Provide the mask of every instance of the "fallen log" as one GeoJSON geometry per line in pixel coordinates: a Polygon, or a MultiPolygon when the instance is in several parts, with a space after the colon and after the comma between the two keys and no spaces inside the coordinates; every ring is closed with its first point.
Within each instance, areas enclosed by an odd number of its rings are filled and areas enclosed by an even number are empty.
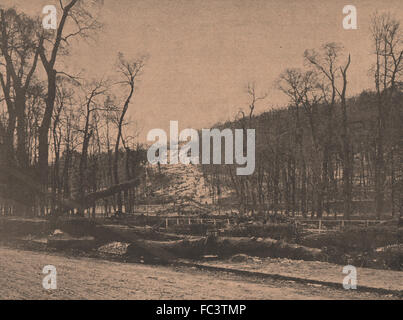
{"type": "MultiPolygon", "coordinates": [[[[57,200],[57,202],[64,211],[75,209],[83,209],[91,206],[92,203],[98,200],[114,196],[119,192],[123,192],[137,185],[140,181],[137,177],[136,179],[130,180],[126,182],[111,186],[103,190],[84,195],[79,199],[65,199],[57,200]]],[[[10,176],[14,179],[20,182],[32,191],[32,193],[36,194],[44,198],[53,199],[54,195],[51,193],[46,191],[31,177],[11,167],[6,167],[0,164],[0,175],[6,174],[10,176]]],[[[7,187],[7,183],[0,182],[0,188],[7,187]]],[[[16,201],[20,200],[14,197],[16,201]]]]}
{"type": "Polygon", "coordinates": [[[121,192],[125,191],[139,184],[139,178],[115,185],[112,186],[103,190],[87,194],[84,198],[85,201],[90,203],[95,201],[113,196],[118,193],[121,192]]]}
{"type": "Polygon", "coordinates": [[[89,250],[93,249],[96,247],[96,243],[94,238],[92,237],[83,237],[85,238],[57,239],[53,239],[51,238],[47,239],[47,243],[49,247],[52,247],[59,250],[71,249],[88,251],[89,250]]]}
{"type": "Polygon", "coordinates": [[[170,262],[175,260],[178,258],[190,258],[195,259],[203,256],[206,245],[206,238],[199,238],[201,239],[196,239],[172,241],[164,241],[138,240],[135,241],[130,244],[127,250],[128,257],[133,258],[143,258],[144,261],[148,261],[170,262]]]}
{"type": "Polygon", "coordinates": [[[252,238],[236,237],[238,238],[230,237],[221,237],[214,240],[214,241],[208,244],[209,248],[209,252],[223,256],[231,256],[235,254],[241,253],[260,257],[285,258],[305,260],[324,260],[325,256],[320,249],[305,247],[300,245],[287,243],[283,241],[276,240],[268,238],[252,238]]]}
{"type": "Polygon", "coordinates": [[[102,225],[102,229],[112,233],[121,236],[117,241],[123,239],[127,242],[135,241],[140,239],[149,240],[162,241],[179,240],[183,237],[177,236],[179,235],[161,233],[150,227],[146,228],[147,227],[130,226],[130,227],[122,225],[102,225]]]}
{"type": "Polygon", "coordinates": [[[168,262],[178,258],[185,258],[198,259],[205,255],[217,255],[221,257],[228,257],[240,253],[262,257],[285,258],[307,260],[325,260],[325,256],[320,249],[310,248],[284,242],[272,239],[239,238],[227,237],[223,238],[207,237],[196,239],[187,239],[175,241],[167,241],[163,242],[157,241],[138,240],[129,245],[127,254],[134,257],[145,256],[152,258],[156,258],[168,262]]]}

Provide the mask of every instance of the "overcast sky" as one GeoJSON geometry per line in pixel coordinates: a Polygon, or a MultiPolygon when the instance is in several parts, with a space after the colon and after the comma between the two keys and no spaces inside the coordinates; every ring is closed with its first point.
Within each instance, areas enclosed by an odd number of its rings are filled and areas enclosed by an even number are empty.
{"type": "MultiPolygon", "coordinates": [[[[143,129],[139,140],[144,140],[149,130],[155,128],[168,130],[169,120],[178,120],[182,129],[186,127],[198,128],[211,126],[218,121],[232,120],[240,108],[246,109],[248,100],[245,90],[247,82],[255,82],[258,91],[268,91],[267,101],[258,105],[256,111],[260,113],[272,107],[287,104],[287,99],[274,86],[274,81],[285,68],[302,66],[302,56],[305,49],[318,47],[325,42],[341,42],[352,55],[352,64],[349,77],[351,82],[350,95],[373,86],[367,72],[373,59],[370,53],[369,16],[376,10],[389,10],[401,19],[403,15],[403,0],[343,0],[156,0],[106,0],[99,19],[105,24],[95,43],[74,43],[72,70],[85,69],[84,76],[93,77],[110,72],[119,51],[130,57],[145,53],[150,56],[136,97],[130,107],[130,114],[133,120],[137,120],[143,129]],[[342,8],[348,4],[356,5],[358,13],[358,30],[344,30],[342,26],[343,15],[342,8]]],[[[54,0],[0,0],[3,5],[15,5],[19,10],[34,14],[41,15],[43,5],[59,3],[54,0]]]]}

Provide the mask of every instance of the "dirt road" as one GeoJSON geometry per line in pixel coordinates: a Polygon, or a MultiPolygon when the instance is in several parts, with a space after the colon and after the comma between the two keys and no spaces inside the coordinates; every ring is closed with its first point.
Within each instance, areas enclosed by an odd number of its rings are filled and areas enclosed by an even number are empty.
{"type": "Polygon", "coordinates": [[[394,297],[367,293],[338,290],[320,286],[312,286],[288,281],[266,280],[242,277],[230,274],[207,272],[194,269],[119,263],[86,258],[76,258],[5,248],[0,247],[0,299],[169,299],[307,299],[390,299],[394,297]],[[57,289],[52,291],[45,290],[42,286],[43,275],[42,270],[45,265],[54,265],[57,269],[57,289]]]}

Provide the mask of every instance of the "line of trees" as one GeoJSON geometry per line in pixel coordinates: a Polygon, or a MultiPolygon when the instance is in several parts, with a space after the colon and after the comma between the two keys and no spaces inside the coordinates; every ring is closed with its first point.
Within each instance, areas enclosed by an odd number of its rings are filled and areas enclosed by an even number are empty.
{"type": "MultiPolygon", "coordinates": [[[[89,209],[94,215],[97,206],[104,205],[104,212],[133,212],[134,200],[145,190],[140,190],[146,178],[146,152],[128,132],[130,121],[127,114],[137,90],[137,84],[145,65],[146,57],[128,58],[118,53],[115,71],[108,79],[88,79],[68,74],[64,59],[77,39],[87,39],[103,27],[95,17],[102,0],[67,0],[59,2],[61,17],[56,30],[43,30],[40,21],[14,9],[0,8],[0,214],[40,215],[73,211],[80,214],[89,209]]],[[[355,61],[338,43],[327,43],[318,49],[306,50],[303,56],[305,68],[288,68],[278,77],[277,86],[291,101],[287,108],[268,111],[258,116],[253,115],[257,104],[267,100],[267,94],[258,94],[253,84],[247,86],[250,102],[248,112],[240,112],[236,121],[225,123],[222,127],[256,129],[256,170],[252,176],[236,176],[234,166],[202,166],[204,174],[211,183],[212,193],[218,203],[224,189],[232,190],[236,194],[241,212],[285,211],[290,214],[315,215],[342,212],[348,219],[356,210],[374,207],[378,219],[388,210],[393,214],[402,209],[402,105],[403,39],[399,21],[388,14],[375,14],[372,19],[371,28],[374,62],[371,75],[374,80],[374,90],[348,99],[350,67],[355,61]]]]}
{"type": "Polygon", "coordinates": [[[128,58],[119,52],[113,76],[103,79],[88,79],[68,74],[64,58],[77,40],[88,39],[102,28],[96,16],[102,4],[101,0],[68,0],[59,2],[60,20],[56,30],[44,30],[40,21],[12,8],[0,8],[0,214],[37,215],[64,213],[70,211],[82,214],[91,207],[93,215],[97,205],[104,204],[106,212],[114,211],[120,213],[133,207],[133,200],[144,173],[145,153],[141,145],[136,143],[136,136],[128,135],[128,126],[131,122],[126,114],[136,93],[138,80],[145,66],[146,57],[128,58]],[[102,192],[102,198],[93,195],[97,192],[102,192]]]}
{"type": "Polygon", "coordinates": [[[251,98],[250,113],[240,112],[241,118],[221,125],[221,128],[256,128],[256,169],[254,175],[247,177],[235,176],[234,166],[203,166],[204,173],[211,184],[214,196],[218,203],[223,187],[233,191],[239,202],[240,212],[283,212],[287,214],[322,217],[324,213],[333,214],[342,213],[347,220],[356,211],[373,212],[379,218],[387,211],[393,215],[402,210],[402,131],[403,101],[402,97],[403,39],[399,21],[389,14],[376,14],[372,16],[371,33],[373,46],[372,51],[375,63],[370,72],[374,80],[374,90],[364,92],[357,97],[347,98],[350,66],[354,62],[352,56],[345,53],[341,44],[327,43],[317,49],[306,50],[303,56],[304,68],[287,68],[279,77],[276,85],[289,99],[290,103],[287,108],[268,111],[258,116],[252,116],[258,99],[253,85],[248,85],[247,92],[251,98]]]}

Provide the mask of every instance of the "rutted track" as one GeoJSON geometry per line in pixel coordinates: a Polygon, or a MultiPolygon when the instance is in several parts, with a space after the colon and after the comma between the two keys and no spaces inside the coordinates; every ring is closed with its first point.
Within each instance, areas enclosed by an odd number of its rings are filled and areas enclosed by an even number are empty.
{"type": "Polygon", "coordinates": [[[397,299],[390,295],[381,295],[374,293],[345,291],[326,287],[287,281],[238,275],[231,273],[208,271],[190,267],[156,266],[122,263],[86,258],[73,258],[62,256],[0,247],[0,299],[7,299],[178,299],[397,299]],[[53,265],[57,268],[58,276],[58,289],[53,291],[47,291],[42,288],[42,280],[44,276],[41,272],[44,265],[53,265]]]}
{"type": "MultiPolygon", "coordinates": [[[[207,271],[217,272],[234,273],[232,274],[248,277],[256,277],[264,279],[269,279],[283,281],[291,281],[303,284],[312,285],[325,286],[331,288],[337,289],[341,289],[341,283],[299,277],[280,275],[282,274],[271,274],[262,272],[246,270],[235,268],[221,267],[212,265],[202,264],[187,262],[181,262],[177,264],[178,266],[191,267],[207,271]]],[[[380,288],[371,287],[363,285],[357,286],[357,291],[362,292],[375,293],[383,295],[393,295],[402,299],[403,295],[403,291],[395,290],[391,290],[380,288]]]]}

